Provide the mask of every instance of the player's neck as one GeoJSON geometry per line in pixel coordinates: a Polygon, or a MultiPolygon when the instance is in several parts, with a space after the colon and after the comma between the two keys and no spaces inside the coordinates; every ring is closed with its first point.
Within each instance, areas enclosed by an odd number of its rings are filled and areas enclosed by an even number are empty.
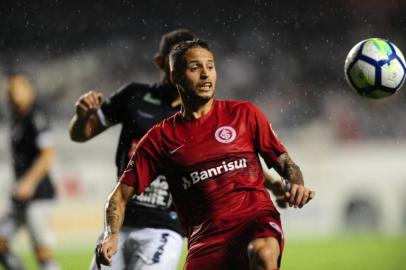
{"type": "Polygon", "coordinates": [[[209,113],[213,105],[213,97],[206,102],[202,104],[198,104],[184,103],[182,107],[182,115],[184,118],[192,120],[193,119],[198,119],[209,113]]]}

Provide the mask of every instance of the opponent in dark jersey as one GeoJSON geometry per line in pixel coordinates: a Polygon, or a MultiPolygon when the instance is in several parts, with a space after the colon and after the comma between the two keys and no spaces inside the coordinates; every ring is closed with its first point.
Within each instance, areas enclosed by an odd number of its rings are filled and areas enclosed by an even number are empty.
{"type": "Polygon", "coordinates": [[[213,270],[228,269],[275,269],[279,267],[280,257],[283,247],[283,236],[279,216],[263,184],[264,178],[258,158],[258,153],[262,156],[269,167],[273,167],[291,183],[285,195],[291,206],[302,207],[314,196],[314,192],[304,187],[302,175],[298,167],[291,159],[275,134],[265,116],[254,106],[248,102],[218,101],[213,99],[216,80],[216,74],[213,55],[203,41],[183,42],[171,52],[171,78],[178,88],[183,106],[180,112],[157,125],[144,136],[138,144],[134,154],[115,189],[110,196],[106,210],[107,232],[100,253],[102,263],[109,263],[115,250],[116,237],[126,200],[134,193],[138,194],[144,190],[159,171],[164,171],[167,175],[174,201],[188,238],[188,254],[185,269],[213,270]]]}
{"type": "MultiPolygon", "coordinates": [[[[118,123],[122,123],[122,127],[116,155],[116,163],[118,170],[118,177],[122,174],[139,140],[152,126],[179,111],[179,106],[172,107],[172,98],[170,94],[177,90],[172,84],[156,84],[152,86],[132,83],[116,91],[111,97],[104,101],[98,114],[99,117],[102,121],[103,125],[107,127],[118,123]]],[[[128,203],[126,210],[126,215],[123,226],[138,227],[163,228],[168,228],[181,234],[181,230],[176,212],[171,209],[172,205],[172,200],[169,192],[169,188],[164,175],[158,175],[152,185],[145,190],[141,195],[133,197],[128,203]]]]}
{"type": "Polygon", "coordinates": [[[55,190],[50,178],[48,171],[54,159],[54,148],[48,116],[35,104],[35,93],[29,80],[21,75],[14,75],[9,77],[8,84],[9,99],[12,110],[10,139],[12,154],[12,161],[16,179],[15,189],[11,197],[8,211],[0,220],[0,262],[5,268],[10,270],[23,269],[21,265],[8,249],[8,243],[22,225],[27,226],[30,237],[32,239],[36,257],[42,270],[54,270],[59,269],[58,265],[54,262],[52,253],[53,237],[48,222],[48,218],[54,204],[55,190]]]}
{"type": "MultiPolygon", "coordinates": [[[[165,34],[161,40],[160,51],[156,58],[156,62],[161,72],[161,82],[151,86],[143,84],[133,83],[127,85],[112,94],[109,98],[102,102],[101,94],[94,91],[88,92],[79,99],[76,105],[77,111],[71,123],[70,133],[73,140],[78,141],[86,141],[114,124],[122,124],[116,157],[117,172],[120,176],[126,167],[135,147],[142,136],[155,124],[179,110],[180,99],[176,89],[169,81],[168,55],[171,47],[181,41],[194,39],[194,34],[187,30],[180,29],[165,34]]],[[[168,184],[163,174],[157,176],[151,185],[141,194],[132,197],[127,206],[123,223],[123,229],[120,233],[119,253],[115,257],[114,263],[110,269],[153,269],[176,269],[182,246],[181,227],[176,213],[173,208],[168,184]]]]}
{"type": "MultiPolygon", "coordinates": [[[[33,165],[40,154],[42,149],[51,144],[51,132],[49,120],[46,114],[35,104],[30,111],[25,116],[21,117],[16,115],[12,118],[11,127],[11,136],[10,140],[14,172],[16,177],[16,181],[20,181],[24,175],[33,165]]],[[[51,181],[48,171],[47,170],[42,178],[36,187],[34,192],[30,200],[45,199],[53,199],[55,196],[55,189],[51,181]]]]}

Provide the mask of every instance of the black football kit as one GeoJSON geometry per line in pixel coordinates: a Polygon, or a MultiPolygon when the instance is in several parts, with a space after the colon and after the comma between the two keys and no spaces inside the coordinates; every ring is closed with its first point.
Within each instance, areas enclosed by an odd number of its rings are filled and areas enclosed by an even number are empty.
{"type": "MultiPolygon", "coordinates": [[[[131,157],[137,143],[148,130],[156,124],[178,111],[180,107],[172,108],[171,105],[172,99],[170,95],[176,89],[172,89],[173,85],[160,83],[151,85],[132,83],[119,89],[103,102],[99,116],[102,123],[108,126],[121,123],[122,127],[119,139],[116,155],[117,174],[119,178],[127,165],[131,157]]],[[[137,196],[133,196],[127,204],[123,226],[132,227],[167,228],[182,234],[182,231],[175,211],[173,207],[168,184],[164,175],[159,175],[143,193],[137,196]]]]}
{"type": "MultiPolygon", "coordinates": [[[[51,139],[50,130],[50,125],[49,120],[45,113],[37,106],[33,106],[29,113],[24,116],[13,115],[11,123],[11,145],[13,166],[17,182],[28,171],[38,157],[42,147],[48,145],[51,139]]],[[[51,199],[55,197],[55,189],[47,173],[40,182],[37,187],[31,200],[42,199],[51,199]]]]}

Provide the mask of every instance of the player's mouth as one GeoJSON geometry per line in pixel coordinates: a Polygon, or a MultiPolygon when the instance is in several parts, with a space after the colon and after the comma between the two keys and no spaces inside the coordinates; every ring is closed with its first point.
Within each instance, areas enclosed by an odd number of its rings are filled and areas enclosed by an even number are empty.
{"type": "Polygon", "coordinates": [[[204,91],[208,91],[211,90],[212,86],[212,83],[210,82],[205,82],[203,83],[199,83],[197,86],[197,88],[204,91]]]}

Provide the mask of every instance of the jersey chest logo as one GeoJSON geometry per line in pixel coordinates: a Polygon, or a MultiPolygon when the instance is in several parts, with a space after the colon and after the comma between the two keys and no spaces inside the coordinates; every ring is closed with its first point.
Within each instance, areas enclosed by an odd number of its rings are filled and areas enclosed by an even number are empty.
{"type": "Polygon", "coordinates": [[[234,141],[236,137],[236,133],[235,129],[229,126],[221,126],[223,127],[219,127],[215,132],[215,138],[218,142],[227,144],[232,142],[234,141]]]}

